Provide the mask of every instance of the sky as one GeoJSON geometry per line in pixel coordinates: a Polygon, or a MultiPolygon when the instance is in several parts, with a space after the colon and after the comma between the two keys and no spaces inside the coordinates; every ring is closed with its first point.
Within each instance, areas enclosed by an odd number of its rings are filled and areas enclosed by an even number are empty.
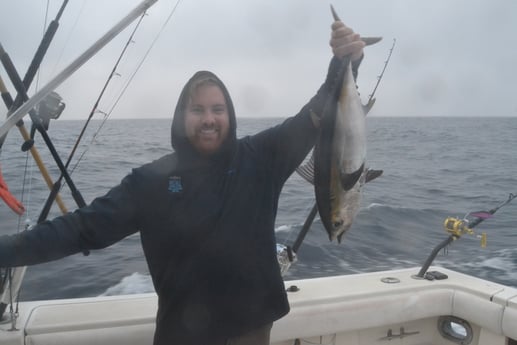
{"type": "MultiPolygon", "coordinates": [[[[232,96],[238,117],[285,117],[296,114],[323,82],[332,53],[329,44],[332,18],[327,0],[180,0],[160,0],[149,9],[120,64],[99,105],[99,110],[110,113],[110,118],[164,118],[171,117],[181,89],[190,76],[198,70],[212,70],[225,82],[232,96]],[[119,94],[154,41],[154,45],[118,103],[113,107],[119,94]],[[176,9],[165,28],[164,23],[176,5],[176,9]]],[[[368,116],[470,116],[517,117],[517,0],[446,0],[424,1],[394,0],[333,0],[333,5],[343,21],[363,36],[383,36],[382,42],[366,48],[357,83],[364,103],[372,92],[395,39],[393,53],[376,93],[377,102],[368,116]]],[[[60,21],[60,26],[41,67],[40,73],[29,91],[30,95],[42,87],[81,54],[140,2],[136,0],[70,0],[60,21]]],[[[0,0],[0,42],[13,61],[20,74],[24,75],[43,34],[48,4],[48,22],[54,18],[62,0],[0,0]]],[[[66,104],[62,119],[86,119],[137,22],[125,30],[56,89],[66,104]]],[[[14,94],[4,69],[0,67],[0,75],[14,94]]],[[[1,122],[6,116],[2,108],[0,115],[1,122]]],[[[93,118],[103,118],[102,113],[96,113],[93,118]]]]}

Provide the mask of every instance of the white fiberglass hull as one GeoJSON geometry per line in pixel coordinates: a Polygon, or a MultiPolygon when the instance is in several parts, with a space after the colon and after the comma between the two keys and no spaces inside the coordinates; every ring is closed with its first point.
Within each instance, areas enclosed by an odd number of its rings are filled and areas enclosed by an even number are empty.
{"type": "MultiPolygon", "coordinates": [[[[462,274],[442,268],[430,268],[446,274],[448,279],[431,281],[413,278],[419,268],[292,281],[286,281],[286,289],[295,285],[297,291],[289,293],[291,313],[274,324],[271,337],[271,344],[344,344],[351,345],[388,343],[409,345],[438,344],[517,345],[517,289],[462,274]],[[438,323],[452,331],[452,335],[460,339],[456,342],[439,330],[438,323]]],[[[0,329],[0,345],[15,344],[80,344],[139,345],[152,343],[157,300],[155,294],[140,294],[134,295],[31,302],[21,302],[15,331],[9,319],[9,306],[0,329]]]]}

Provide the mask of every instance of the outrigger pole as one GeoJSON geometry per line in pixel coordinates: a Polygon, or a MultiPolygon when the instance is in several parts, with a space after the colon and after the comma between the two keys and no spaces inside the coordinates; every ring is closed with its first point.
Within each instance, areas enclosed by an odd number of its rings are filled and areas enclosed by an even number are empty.
{"type": "Polygon", "coordinates": [[[45,98],[48,94],[54,90],[66,80],[86,62],[137,18],[158,0],[145,0],[134,9],[110,30],[75,60],[39,91],[29,99],[6,119],[0,127],[0,138],[4,135],[35,106],[45,98]]]}

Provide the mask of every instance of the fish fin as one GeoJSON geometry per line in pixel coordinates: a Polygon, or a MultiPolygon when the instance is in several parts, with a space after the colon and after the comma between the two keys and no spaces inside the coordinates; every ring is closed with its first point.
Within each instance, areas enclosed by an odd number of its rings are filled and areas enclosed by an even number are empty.
{"type": "Polygon", "coordinates": [[[365,114],[366,115],[367,115],[375,103],[376,99],[375,98],[371,98],[366,105],[363,105],[363,110],[365,114]]]}
{"type": "Polygon", "coordinates": [[[361,176],[364,170],[364,162],[359,169],[354,172],[349,174],[341,172],[341,177],[340,175],[342,188],[345,190],[350,190],[357,182],[361,176]]]}
{"type": "Polygon", "coordinates": [[[382,40],[382,37],[361,37],[361,39],[365,44],[367,46],[372,45],[376,43],[377,43],[382,40]]]}
{"type": "Polygon", "coordinates": [[[303,178],[310,183],[314,185],[314,152],[313,152],[308,162],[296,168],[296,172],[303,178]]]}
{"type": "Polygon", "coordinates": [[[382,175],[383,171],[384,170],[380,170],[368,169],[366,172],[365,183],[367,183],[382,175]]]}

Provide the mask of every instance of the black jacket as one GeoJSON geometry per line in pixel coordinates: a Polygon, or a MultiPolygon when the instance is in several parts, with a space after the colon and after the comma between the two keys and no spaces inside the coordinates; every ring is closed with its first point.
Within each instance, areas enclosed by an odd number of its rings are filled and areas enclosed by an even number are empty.
{"type": "MultiPolygon", "coordinates": [[[[220,153],[208,160],[197,157],[182,136],[181,104],[185,101],[187,86],[180,97],[172,128],[172,141],[177,151],[134,170],[104,196],[97,198],[89,205],[72,213],[38,225],[33,230],[0,239],[0,266],[20,266],[53,260],[88,249],[104,248],[135,232],[140,231],[142,244],[159,301],[155,344],[196,344],[239,335],[280,318],[290,310],[276,257],[276,245],[274,228],[279,196],[284,183],[314,145],[318,132],[311,121],[310,112],[321,113],[338,64],[334,59],[326,82],[311,101],[295,116],[274,127],[254,135],[237,140],[235,136],[235,114],[231,105],[230,136],[220,153]]],[[[226,101],[231,102],[225,88],[226,101]]]]}

